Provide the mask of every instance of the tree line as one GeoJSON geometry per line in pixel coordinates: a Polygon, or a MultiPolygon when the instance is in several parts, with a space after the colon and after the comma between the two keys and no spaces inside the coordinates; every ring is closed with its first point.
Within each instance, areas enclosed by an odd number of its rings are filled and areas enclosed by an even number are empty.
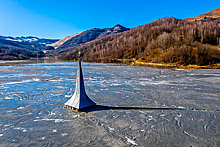
{"type": "Polygon", "coordinates": [[[214,64],[220,62],[220,20],[216,19],[194,21],[180,20],[176,19],[172,17],[167,17],[160,19],[156,20],[148,24],[137,27],[125,32],[113,35],[110,35],[94,41],[88,43],[78,48],[74,49],[66,54],[61,56],[62,59],[67,60],[77,60],[77,52],[80,50],[82,53],[82,60],[90,62],[117,62],[117,59],[133,59],[146,62],[159,63],[174,63],[182,65],[187,65],[191,64],[202,65],[214,64]]]}

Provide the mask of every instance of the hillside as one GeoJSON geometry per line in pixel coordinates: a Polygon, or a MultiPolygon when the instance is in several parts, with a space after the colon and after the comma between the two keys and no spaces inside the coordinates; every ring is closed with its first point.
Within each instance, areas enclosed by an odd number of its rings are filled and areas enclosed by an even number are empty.
{"type": "Polygon", "coordinates": [[[70,36],[66,36],[60,40],[54,43],[50,44],[46,45],[48,46],[51,46],[55,48],[56,49],[62,46],[64,43],[72,38],[77,36],[83,32],[82,30],[82,32],[74,34],[75,35],[70,36]]]}
{"type": "Polygon", "coordinates": [[[195,21],[200,20],[208,20],[213,19],[211,20],[216,20],[220,21],[220,8],[216,8],[218,9],[215,9],[206,13],[202,14],[192,18],[187,18],[184,20],[192,21],[194,21],[197,20],[195,21]]]}
{"type": "Polygon", "coordinates": [[[27,36],[29,37],[23,37],[25,36],[20,37],[2,36],[0,36],[0,60],[11,60],[24,59],[28,59],[32,57],[44,57],[45,55],[43,51],[44,50],[52,50],[55,48],[47,46],[47,44],[50,44],[55,42],[59,40],[53,39],[41,39],[37,37],[27,36]]]}
{"type": "Polygon", "coordinates": [[[106,36],[123,32],[129,30],[129,29],[124,27],[120,25],[115,25],[114,27],[110,28],[106,28],[102,29],[98,28],[94,28],[86,31],[81,32],[72,36],[69,36],[65,37],[59,41],[51,45],[56,48],[55,49],[55,50],[50,52],[49,54],[52,56],[54,56],[66,53],[74,49],[75,48],[79,47],[89,42],[94,40],[99,39],[106,36]]]}
{"type": "Polygon", "coordinates": [[[137,27],[125,32],[118,34],[110,35],[102,38],[98,40],[93,41],[73,50],[65,55],[61,56],[61,59],[66,60],[77,60],[77,52],[80,50],[82,53],[82,60],[90,62],[125,62],[134,64],[138,62],[153,63],[171,63],[177,65],[184,65],[184,66],[192,64],[199,65],[199,66],[204,65],[215,64],[220,62],[220,27],[219,29],[220,22],[213,19],[205,20],[207,21],[200,20],[196,21],[180,20],[173,18],[166,17],[161,19],[156,20],[151,23],[137,27]]]}

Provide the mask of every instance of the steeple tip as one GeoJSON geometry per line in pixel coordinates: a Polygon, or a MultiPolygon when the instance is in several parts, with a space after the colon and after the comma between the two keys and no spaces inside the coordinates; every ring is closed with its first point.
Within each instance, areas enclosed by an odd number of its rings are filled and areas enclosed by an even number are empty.
{"type": "Polygon", "coordinates": [[[79,53],[79,61],[80,59],[81,53],[79,49],[78,55],[79,53]]]}
{"type": "Polygon", "coordinates": [[[67,108],[69,108],[79,110],[83,108],[84,108],[95,105],[97,104],[91,100],[87,95],[85,91],[83,76],[81,67],[80,56],[81,52],[79,50],[79,60],[77,72],[76,83],[75,91],[73,95],[65,104],[67,108]]]}

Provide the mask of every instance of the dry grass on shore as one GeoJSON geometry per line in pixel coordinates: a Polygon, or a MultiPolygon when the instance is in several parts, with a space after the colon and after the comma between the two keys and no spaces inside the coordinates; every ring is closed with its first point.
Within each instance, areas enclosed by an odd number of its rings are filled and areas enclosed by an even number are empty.
{"type": "Polygon", "coordinates": [[[205,65],[203,66],[193,65],[189,64],[191,65],[186,65],[186,66],[173,63],[152,63],[144,62],[136,61],[131,64],[131,65],[138,66],[146,66],[156,68],[162,68],[173,69],[171,68],[178,69],[220,69],[220,63],[216,64],[205,65]]]}

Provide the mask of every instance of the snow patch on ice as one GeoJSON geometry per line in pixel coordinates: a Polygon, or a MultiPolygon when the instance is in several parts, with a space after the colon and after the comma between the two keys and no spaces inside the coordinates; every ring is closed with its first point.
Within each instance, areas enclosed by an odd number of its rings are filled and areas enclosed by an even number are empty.
{"type": "Polygon", "coordinates": [[[4,135],[5,134],[0,134],[0,137],[4,135]]]}
{"type": "Polygon", "coordinates": [[[33,77],[33,81],[40,81],[40,79],[34,78],[33,77]]]}
{"type": "Polygon", "coordinates": [[[24,128],[23,132],[27,132],[26,128],[25,130],[24,128]]]}
{"type": "Polygon", "coordinates": [[[177,120],[183,116],[180,114],[178,114],[175,118],[175,120],[177,120]]]}
{"type": "Polygon", "coordinates": [[[41,121],[54,121],[56,123],[69,121],[71,120],[58,119],[54,119],[42,118],[44,119],[40,119],[34,120],[34,122],[41,121]]]}
{"type": "Polygon", "coordinates": [[[71,97],[73,95],[65,95],[65,97],[71,97]]]}
{"type": "Polygon", "coordinates": [[[178,106],[178,108],[185,109],[184,107],[180,106],[178,106]]]}
{"type": "Polygon", "coordinates": [[[4,99],[10,100],[8,99],[14,99],[14,98],[6,96],[4,99]]]}
{"type": "Polygon", "coordinates": [[[56,128],[55,130],[51,131],[53,132],[57,132],[56,128]]]}
{"type": "Polygon", "coordinates": [[[16,127],[13,129],[20,130],[25,128],[16,127]]]}
{"type": "Polygon", "coordinates": [[[59,89],[61,89],[66,88],[62,86],[53,86],[59,89]]]}
{"type": "Polygon", "coordinates": [[[69,135],[67,133],[63,133],[60,135],[64,136],[69,135]]]}
{"type": "Polygon", "coordinates": [[[114,129],[115,128],[108,127],[110,131],[113,131],[114,129]]]}
{"type": "Polygon", "coordinates": [[[110,86],[118,86],[122,85],[117,83],[114,83],[110,84],[110,86]]]}
{"type": "Polygon", "coordinates": [[[18,127],[13,128],[16,130],[22,130],[22,132],[26,132],[28,131],[24,128],[18,127]]]}
{"type": "Polygon", "coordinates": [[[51,111],[49,115],[56,115],[56,113],[52,112],[51,111]]]}
{"type": "Polygon", "coordinates": [[[20,109],[24,109],[24,107],[18,107],[17,109],[19,110],[20,109]]]}
{"type": "Polygon", "coordinates": [[[182,117],[182,115],[180,114],[178,114],[177,117],[182,117]]]}
{"type": "Polygon", "coordinates": [[[73,118],[75,118],[79,117],[79,115],[74,115],[73,118]]]}
{"type": "Polygon", "coordinates": [[[6,124],[3,126],[7,127],[12,126],[12,124],[6,124]]]}
{"type": "Polygon", "coordinates": [[[186,70],[184,69],[173,69],[176,70],[186,70]]]}
{"type": "Polygon", "coordinates": [[[136,142],[130,139],[126,136],[124,137],[128,140],[126,141],[134,145],[138,145],[135,143],[136,142]]]}
{"type": "Polygon", "coordinates": [[[23,83],[32,82],[32,80],[22,80],[24,81],[12,82],[4,83],[7,85],[15,84],[19,84],[23,83]]]}

